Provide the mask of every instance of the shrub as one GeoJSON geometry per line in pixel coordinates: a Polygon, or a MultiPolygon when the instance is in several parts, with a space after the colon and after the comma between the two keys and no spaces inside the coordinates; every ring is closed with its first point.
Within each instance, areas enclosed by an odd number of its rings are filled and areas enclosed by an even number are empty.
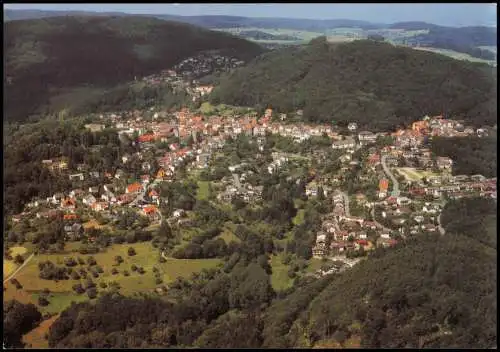
{"type": "Polygon", "coordinates": [[[135,264],[132,264],[131,267],[131,271],[135,272],[135,270],[136,272],[138,268],[137,267],[135,264]]]}
{"type": "Polygon", "coordinates": [[[126,270],[123,272],[124,276],[128,276],[131,274],[126,270]]]}
{"type": "Polygon", "coordinates": [[[115,275],[119,273],[119,271],[115,268],[113,268],[111,272],[113,276],[114,275],[115,275]]]}
{"type": "Polygon", "coordinates": [[[91,288],[87,290],[87,294],[90,299],[93,299],[97,297],[97,289],[94,287],[91,288]]]}
{"type": "Polygon", "coordinates": [[[134,248],[133,247],[129,247],[128,250],[128,255],[131,256],[137,255],[136,254],[136,252],[134,248]]]}
{"type": "Polygon", "coordinates": [[[85,292],[85,290],[80,283],[73,285],[73,289],[77,294],[81,294],[85,292]]]}
{"type": "Polygon", "coordinates": [[[87,258],[87,263],[89,266],[93,266],[97,264],[96,259],[91,256],[87,258]]]}
{"type": "Polygon", "coordinates": [[[19,254],[15,256],[14,261],[16,264],[20,265],[24,262],[24,258],[20,255],[19,254]]]}
{"type": "Polygon", "coordinates": [[[100,285],[100,287],[104,289],[107,288],[107,284],[105,282],[101,282],[100,285]]]}
{"type": "Polygon", "coordinates": [[[49,305],[49,301],[44,297],[40,296],[38,298],[38,305],[43,307],[49,305]]]}
{"type": "Polygon", "coordinates": [[[161,263],[165,263],[166,261],[166,259],[162,256],[160,256],[159,261],[161,263]]]}
{"type": "Polygon", "coordinates": [[[157,279],[156,277],[156,284],[159,285],[163,283],[163,280],[162,279],[158,277],[157,279]]]}
{"type": "Polygon", "coordinates": [[[80,280],[81,277],[80,276],[76,271],[73,271],[71,274],[71,278],[74,280],[80,280]]]}
{"type": "Polygon", "coordinates": [[[85,260],[84,262],[83,258],[79,257],[78,258],[77,260],[79,265],[85,265],[85,260]]]}
{"type": "Polygon", "coordinates": [[[77,265],[77,261],[74,258],[70,257],[69,258],[65,258],[64,260],[64,264],[69,267],[73,267],[77,265]]]}

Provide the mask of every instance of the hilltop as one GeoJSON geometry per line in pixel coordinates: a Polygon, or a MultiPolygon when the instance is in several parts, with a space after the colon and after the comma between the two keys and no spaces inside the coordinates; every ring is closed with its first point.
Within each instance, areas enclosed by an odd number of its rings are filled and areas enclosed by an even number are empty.
{"type": "Polygon", "coordinates": [[[6,83],[6,114],[8,119],[18,119],[26,117],[43,107],[49,106],[55,97],[70,93],[76,89],[95,89],[104,87],[108,88],[160,70],[169,68],[186,58],[208,50],[235,57],[247,61],[263,52],[263,48],[256,44],[224,33],[214,32],[186,24],[143,17],[59,17],[30,20],[22,20],[9,22],[4,25],[5,39],[4,43],[6,83]]]}
{"type": "Polygon", "coordinates": [[[444,114],[462,118],[474,125],[494,124],[496,120],[496,82],[491,68],[486,65],[458,61],[433,53],[416,51],[408,48],[396,47],[386,43],[367,40],[361,40],[350,43],[334,44],[328,43],[324,37],[314,39],[306,46],[288,48],[263,55],[245,67],[223,77],[211,97],[212,102],[246,106],[272,107],[281,112],[291,112],[297,109],[303,109],[304,120],[316,122],[334,122],[342,125],[354,120],[366,128],[381,130],[408,123],[427,114],[444,114]]]}

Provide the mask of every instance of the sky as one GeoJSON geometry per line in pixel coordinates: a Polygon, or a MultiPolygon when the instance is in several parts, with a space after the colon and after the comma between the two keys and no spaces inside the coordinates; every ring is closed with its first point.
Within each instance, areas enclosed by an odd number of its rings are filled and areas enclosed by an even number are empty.
{"type": "Polygon", "coordinates": [[[3,6],[8,9],[70,10],[109,12],[121,12],[141,14],[166,14],[190,16],[199,15],[225,15],[251,17],[276,17],[320,19],[346,19],[361,20],[378,23],[391,23],[405,21],[421,21],[448,26],[472,26],[477,25],[496,26],[497,18],[497,5],[493,3],[430,3],[422,4],[415,3],[383,4],[341,4],[312,3],[304,4],[297,3],[289,4],[280,3],[236,4],[196,4],[192,3],[186,4],[83,4],[7,4],[3,6]]]}

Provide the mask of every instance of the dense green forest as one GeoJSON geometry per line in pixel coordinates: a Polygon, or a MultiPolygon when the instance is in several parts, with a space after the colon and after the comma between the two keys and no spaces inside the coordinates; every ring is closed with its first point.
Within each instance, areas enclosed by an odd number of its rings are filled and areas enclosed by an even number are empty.
{"type": "Polygon", "coordinates": [[[62,191],[66,191],[71,188],[71,183],[67,177],[62,177],[49,171],[42,164],[42,160],[67,157],[69,169],[75,169],[77,164],[82,163],[88,164],[92,170],[102,173],[105,171],[114,172],[120,164],[120,156],[125,153],[135,152],[134,148],[121,143],[115,130],[111,129],[95,133],[84,129],[84,124],[89,122],[82,118],[73,118],[68,120],[60,121],[53,117],[49,117],[32,124],[26,124],[21,127],[15,124],[8,125],[5,132],[4,143],[4,159],[5,163],[4,172],[4,211],[8,214],[21,212],[25,203],[29,201],[34,197],[47,197],[62,191]]]}
{"type": "Polygon", "coordinates": [[[497,118],[495,77],[488,66],[455,60],[443,56],[390,45],[370,40],[339,44],[327,44],[325,37],[313,39],[307,46],[283,49],[262,55],[245,67],[235,71],[223,78],[210,97],[213,103],[225,103],[234,105],[272,107],[281,112],[288,112],[303,108],[304,119],[308,121],[345,123],[355,121],[364,128],[382,130],[411,122],[426,115],[443,113],[448,116],[461,117],[473,125],[494,124],[497,118]]]}
{"type": "Polygon", "coordinates": [[[6,83],[5,116],[10,119],[21,119],[50,107],[54,97],[72,93],[76,88],[85,89],[109,88],[122,83],[171,67],[185,58],[206,50],[217,50],[222,54],[230,55],[247,61],[263,52],[263,48],[256,44],[221,32],[214,32],[186,24],[142,17],[92,17],[58,17],[30,20],[12,21],[4,25],[5,74],[9,79],[6,83]]]}
{"type": "MultiPolygon", "coordinates": [[[[364,261],[345,273],[329,275],[320,279],[308,278],[297,279],[289,290],[275,294],[269,282],[269,268],[257,258],[235,252],[228,260],[234,264],[221,270],[205,270],[189,279],[178,279],[170,286],[166,297],[124,297],[118,294],[107,294],[95,302],[74,304],[61,314],[49,330],[48,337],[50,347],[110,348],[141,347],[212,347],[240,348],[277,347],[286,348],[325,345],[343,346],[356,337],[362,347],[383,348],[490,348],[496,345],[496,248],[481,237],[485,230],[493,234],[495,229],[496,204],[491,199],[473,198],[449,202],[444,209],[443,222],[447,232],[445,236],[430,234],[411,238],[391,249],[377,249],[364,261]]],[[[17,312],[3,318],[16,317],[8,326],[13,335],[17,326],[35,324],[40,317],[23,305],[10,304],[17,312]]]]}
{"type": "Polygon", "coordinates": [[[436,155],[449,157],[454,161],[453,170],[453,175],[471,175],[480,174],[486,177],[497,177],[497,137],[482,137],[484,138],[472,137],[465,138],[459,137],[453,138],[437,137],[433,137],[431,144],[431,149],[436,155]]]}

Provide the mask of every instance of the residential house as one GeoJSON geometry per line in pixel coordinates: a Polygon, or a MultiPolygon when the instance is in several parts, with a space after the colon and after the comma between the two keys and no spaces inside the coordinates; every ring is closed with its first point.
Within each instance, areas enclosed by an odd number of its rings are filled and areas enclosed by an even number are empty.
{"type": "Polygon", "coordinates": [[[65,209],[75,209],[76,207],[76,203],[75,199],[71,198],[66,198],[61,200],[61,207],[65,209]]]}
{"type": "Polygon", "coordinates": [[[73,181],[74,180],[78,180],[83,181],[84,179],[84,174],[82,173],[78,173],[80,174],[75,174],[69,175],[69,179],[73,181]]]}
{"type": "Polygon", "coordinates": [[[182,209],[176,209],[173,213],[173,217],[175,218],[179,218],[185,215],[185,211],[182,209]]]}
{"type": "Polygon", "coordinates": [[[411,199],[410,199],[406,197],[398,197],[396,201],[399,206],[406,205],[410,204],[411,203],[411,199]]]}
{"type": "Polygon", "coordinates": [[[348,124],[348,129],[351,133],[352,132],[356,131],[358,127],[357,124],[358,123],[352,122],[348,124]]]}
{"type": "Polygon", "coordinates": [[[448,170],[452,168],[453,164],[453,160],[449,158],[445,157],[437,157],[436,161],[437,167],[441,170],[448,170]]]}
{"type": "Polygon", "coordinates": [[[157,207],[153,205],[151,205],[144,207],[142,210],[144,215],[148,216],[149,218],[153,220],[157,220],[159,217],[158,211],[157,207]]]}
{"type": "Polygon", "coordinates": [[[64,194],[62,193],[57,193],[53,195],[51,199],[52,204],[59,204],[64,198],[64,194]]]}
{"type": "Polygon", "coordinates": [[[377,138],[376,134],[373,133],[369,131],[361,131],[363,132],[359,132],[358,137],[359,140],[361,145],[364,145],[375,142],[377,138]]]}
{"type": "Polygon", "coordinates": [[[73,223],[75,224],[63,226],[65,227],[64,228],[66,240],[73,241],[80,241],[83,233],[83,226],[79,223],[73,223]]]}
{"type": "Polygon", "coordinates": [[[117,179],[123,179],[125,176],[125,172],[121,169],[117,169],[115,173],[115,176],[113,176],[117,179]]]}
{"type": "Polygon", "coordinates": [[[96,202],[97,201],[95,197],[92,195],[88,195],[84,197],[82,201],[85,205],[90,206],[96,202]]]}
{"type": "Polygon", "coordinates": [[[132,185],[127,186],[126,191],[127,195],[129,193],[133,194],[136,193],[141,193],[139,192],[143,191],[143,186],[139,183],[135,182],[137,183],[130,184],[132,185]]]}
{"type": "Polygon", "coordinates": [[[93,211],[99,212],[104,210],[108,208],[109,206],[110,205],[106,202],[96,202],[92,204],[90,206],[93,211]]]}
{"type": "Polygon", "coordinates": [[[332,148],[336,150],[341,149],[346,149],[353,148],[355,147],[355,143],[354,139],[343,139],[345,140],[335,141],[332,144],[332,148]]]}

